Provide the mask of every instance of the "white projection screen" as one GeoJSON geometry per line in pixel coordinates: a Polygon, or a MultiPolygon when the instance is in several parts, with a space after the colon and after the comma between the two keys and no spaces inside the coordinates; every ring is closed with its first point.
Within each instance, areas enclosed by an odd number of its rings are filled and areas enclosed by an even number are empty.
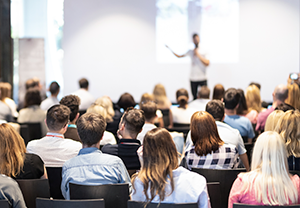
{"type": "Polygon", "coordinates": [[[144,92],[152,92],[155,84],[162,83],[166,88],[168,97],[175,103],[175,93],[177,89],[182,88],[190,89],[189,75],[190,71],[190,61],[188,57],[180,59],[176,58],[165,46],[166,44],[179,54],[183,54],[193,46],[191,38],[192,33],[197,32],[200,36],[200,47],[205,47],[209,50],[211,63],[207,70],[209,88],[212,90],[214,85],[220,83],[226,88],[232,87],[246,89],[249,83],[254,81],[260,83],[262,87],[261,92],[263,101],[272,101],[272,92],[276,85],[286,82],[290,72],[299,72],[299,8],[300,4],[298,0],[156,0],[143,1],[139,0],[64,0],[64,35],[63,39],[64,59],[63,67],[64,83],[64,96],[78,90],[78,80],[83,77],[87,78],[90,82],[90,91],[96,98],[105,95],[109,95],[113,101],[117,101],[120,95],[125,92],[132,93],[137,103],[144,92]]]}

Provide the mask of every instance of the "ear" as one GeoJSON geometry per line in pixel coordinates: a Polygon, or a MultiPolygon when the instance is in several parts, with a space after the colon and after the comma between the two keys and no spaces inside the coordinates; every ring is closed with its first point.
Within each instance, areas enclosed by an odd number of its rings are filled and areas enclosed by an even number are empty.
{"type": "Polygon", "coordinates": [[[125,123],[121,123],[121,125],[119,129],[120,130],[124,130],[125,128],[125,123]]]}
{"type": "Polygon", "coordinates": [[[74,120],[77,121],[80,115],[78,112],[74,120]]]}

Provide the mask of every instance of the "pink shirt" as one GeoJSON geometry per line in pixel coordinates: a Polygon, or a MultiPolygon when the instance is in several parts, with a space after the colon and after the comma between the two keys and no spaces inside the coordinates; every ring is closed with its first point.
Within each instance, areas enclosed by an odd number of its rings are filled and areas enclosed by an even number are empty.
{"type": "MultiPolygon", "coordinates": [[[[233,184],[230,193],[228,203],[228,208],[232,208],[234,203],[239,203],[255,205],[265,205],[261,202],[257,202],[255,196],[255,191],[254,189],[250,189],[247,193],[242,193],[241,191],[244,184],[243,179],[244,174],[239,174],[238,177],[233,184]]],[[[300,199],[299,195],[300,193],[300,179],[298,175],[295,175],[291,177],[291,179],[297,189],[298,193],[298,204],[300,204],[300,199]]],[[[249,174],[257,174],[254,172],[252,173],[246,173],[249,174]]],[[[289,204],[292,204],[290,201],[289,204]]]]}

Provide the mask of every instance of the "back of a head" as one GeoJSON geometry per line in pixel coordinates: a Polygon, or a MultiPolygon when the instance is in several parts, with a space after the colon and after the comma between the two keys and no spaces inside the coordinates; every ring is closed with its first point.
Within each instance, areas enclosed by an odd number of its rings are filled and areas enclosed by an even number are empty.
{"type": "Polygon", "coordinates": [[[260,84],[255,82],[252,82],[248,85],[251,86],[255,86],[260,90],[261,89],[261,85],[260,84]]]}
{"type": "Polygon", "coordinates": [[[249,85],[246,90],[246,98],[247,106],[249,109],[250,110],[256,110],[258,112],[262,111],[261,110],[261,99],[260,92],[259,88],[255,85],[249,85]]]}
{"type": "Polygon", "coordinates": [[[278,105],[275,109],[276,110],[280,110],[284,112],[288,111],[289,110],[294,110],[296,109],[292,106],[286,103],[282,103],[278,105]]]}
{"type": "Polygon", "coordinates": [[[25,104],[24,106],[25,108],[28,107],[35,105],[40,105],[41,103],[41,98],[40,91],[36,88],[31,88],[29,89],[28,89],[25,95],[25,104]]]}
{"type": "Polygon", "coordinates": [[[63,105],[67,106],[70,110],[70,121],[73,121],[76,117],[77,113],[79,112],[80,98],[78,96],[74,95],[68,95],[64,97],[60,100],[60,104],[63,105]]]}
{"type": "Polygon", "coordinates": [[[185,106],[188,102],[189,97],[188,95],[188,91],[186,89],[182,88],[176,91],[176,97],[177,101],[180,106],[185,106]]]}
{"type": "Polygon", "coordinates": [[[122,94],[117,103],[120,108],[125,110],[130,107],[134,107],[136,104],[136,103],[132,95],[128,93],[123,93],[125,94],[122,94]]]}
{"type": "Polygon", "coordinates": [[[52,96],[53,95],[57,95],[59,93],[60,89],[60,85],[55,81],[51,83],[49,89],[49,90],[52,96]]]}
{"type": "Polygon", "coordinates": [[[274,131],[276,126],[277,126],[279,120],[284,114],[285,113],[281,110],[274,110],[267,118],[265,125],[264,131],[274,131]]]}
{"type": "Polygon", "coordinates": [[[107,114],[107,112],[105,108],[100,105],[94,104],[92,104],[87,110],[86,112],[88,113],[92,113],[99,114],[106,120],[107,114]]]}
{"type": "Polygon", "coordinates": [[[245,96],[244,93],[245,92],[241,89],[237,89],[238,94],[239,92],[240,98],[239,105],[237,109],[237,113],[238,115],[242,115],[246,113],[247,113],[248,109],[245,96]]]}
{"type": "Polygon", "coordinates": [[[40,82],[40,80],[38,78],[34,77],[35,78],[28,79],[25,84],[26,90],[30,89],[31,88],[39,88],[40,82]]]}
{"type": "Polygon", "coordinates": [[[81,140],[84,145],[91,146],[98,143],[101,139],[103,136],[104,132],[106,128],[106,122],[104,118],[99,114],[91,113],[85,113],[78,119],[77,124],[77,128],[78,134],[81,140]]]}
{"type": "Polygon", "coordinates": [[[219,84],[215,85],[215,86],[213,90],[213,94],[212,99],[220,100],[224,98],[225,89],[224,88],[222,84],[219,84]]]}
{"type": "Polygon", "coordinates": [[[144,93],[141,98],[139,106],[140,105],[143,103],[145,103],[151,101],[155,101],[153,94],[148,93],[144,93]]]}
{"type": "Polygon", "coordinates": [[[195,152],[200,156],[205,156],[213,151],[219,150],[219,146],[224,142],[220,139],[218,132],[216,124],[214,119],[208,112],[204,111],[198,111],[200,112],[196,112],[192,115],[190,127],[191,134],[191,138],[195,147],[195,152]]]}
{"type": "Polygon", "coordinates": [[[0,94],[2,102],[5,98],[10,98],[11,96],[11,87],[10,83],[6,82],[0,82],[0,94]]]}
{"type": "Polygon", "coordinates": [[[225,113],[224,104],[224,103],[219,100],[212,100],[208,102],[206,106],[206,111],[213,116],[213,118],[217,121],[222,121],[223,118],[225,113]]]}
{"type": "Polygon", "coordinates": [[[161,96],[166,96],[166,92],[165,88],[162,84],[158,84],[156,85],[155,86],[153,92],[154,97],[161,96]]]}
{"type": "Polygon", "coordinates": [[[140,108],[142,110],[143,110],[145,117],[146,120],[148,121],[156,117],[157,105],[152,101],[147,101],[149,102],[145,102],[141,103],[140,108]]]}
{"type": "Polygon", "coordinates": [[[294,84],[288,85],[288,98],[284,101],[288,104],[292,106],[296,109],[300,110],[300,91],[299,87],[296,83],[292,83],[294,84]]]}
{"type": "Polygon", "coordinates": [[[224,97],[225,108],[228,109],[233,110],[239,103],[240,99],[240,95],[236,89],[234,88],[228,88],[230,89],[226,90],[224,97]]]}
{"type": "Polygon", "coordinates": [[[58,131],[65,127],[68,124],[69,120],[70,110],[67,106],[61,105],[55,105],[48,109],[46,117],[46,121],[49,131],[58,131]]]}
{"type": "Polygon", "coordinates": [[[275,131],[279,133],[283,138],[285,142],[287,148],[288,156],[292,155],[296,157],[300,157],[300,112],[297,110],[290,110],[286,112],[285,112],[283,116],[279,119],[278,123],[275,129],[275,131]]]}
{"type": "Polygon", "coordinates": [[[87,79],[85,78],[83,78],[79,80],[79,84],[80,88],[87,89],[89,87],[89,83],[87,79]]]}
{"type": "Polygon", "coordinates": [[[100,105],[105,108],[107,113],[106,120],[108,123],[113,121],[113,118],[115,114],[113,107],[113,104],[111,100],[108,96],[103,96],[99,98],[95,101],[95,104],[100,105]]]}
{"type": "Polygon", "coordinates": [[[206,86],[202,86],[199,91],[198,94],[198,98],[203,99],[209,99],[210,95],[210,89],[206,86]]]}
{"type": "Polygon", "coordinates": [[[145,118],[144,113],[142,110],[132,108],[128,108],[124,113],[121,119],[121,123],[125,123],[125,128],[130,132],[137,135],[142,129],[143,126],[145,122],[145,118]]]}
{"type": "Polygon", "coordinates": [[[280,102],[285,102],[285,101],[288,97],[288,89],[286,85],[281,84],[277,86],[276,87],[274,91],[274,96],[275,100],[282,101],[280,102]]]}

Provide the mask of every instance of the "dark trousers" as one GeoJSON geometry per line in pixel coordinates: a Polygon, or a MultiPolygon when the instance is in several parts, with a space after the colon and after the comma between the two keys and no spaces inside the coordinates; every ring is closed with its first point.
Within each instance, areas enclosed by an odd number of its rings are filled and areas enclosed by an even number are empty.
{"type": "Polygon", "coordinates": [[[197,82],[191,81],[191,89],[194,101],[196,98],[197,100],[197,94],[199,85],[200,86],[207,86],[207,80],[203,80],[205,81],[195,81],[197,82]]]}

